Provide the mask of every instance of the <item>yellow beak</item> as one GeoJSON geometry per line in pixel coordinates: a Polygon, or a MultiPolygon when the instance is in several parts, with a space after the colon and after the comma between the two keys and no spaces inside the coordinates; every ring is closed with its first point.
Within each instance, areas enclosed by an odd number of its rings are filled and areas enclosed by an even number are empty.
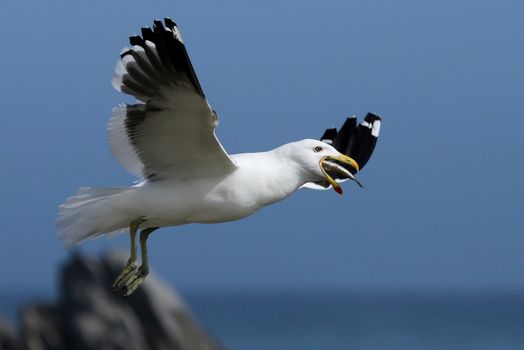
{"type": "Polygon", "coordinates": [[[334,160],[339,162],[350,166],[358,172],[359,170],[359,165],[355,160],[350,157],[343,154],[336,156],[327,156],[322,158],[320,162],[320,167],[326,179],[330,184],[336,192],[342,195],[343,193],[342,187],[330,176],[324,168],[323,162],[327,160],[334,160]]]}
{"type": "Polygon", "coordinates": [[[354,168],[358,172],[360,169],[358,163],[352,158],[343,154],[338,155],[340,156],[331,157],[327,157],[348,165],[354,168]]]}

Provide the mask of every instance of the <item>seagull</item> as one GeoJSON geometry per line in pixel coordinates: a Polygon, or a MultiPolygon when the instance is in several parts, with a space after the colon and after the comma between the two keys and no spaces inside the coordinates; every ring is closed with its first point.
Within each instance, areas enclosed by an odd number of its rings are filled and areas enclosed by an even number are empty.
{"type": "Polygon", "coordinates": [[[114,188],[79,188],[76,194],[59,206],[57,224],[59,237],[67,247],[95,237],[130,231],[130,259],[112,285],[113,292],[122,292],[123,296],[129,296],[141,285],[149,272],[147,240],[151,233],[161,227],[185,225],[191,223],[216,223],[237,220],[253,214],[263,207],[282,200],[300,188],[321,189],[331,188],[342,195],[341,181],[351,180],[361,185],[355,175],[368,161],[375,147],[380,130],[381,118],[370,112],[358,126],[355,117],[348,118],[340,129],[327,129],[319,140],[309,139],[288,143],[269,151],[229,155],[214,134],[219,118],[208,102],[191,63],[178,27],[172,19],[167,18],[163,21],[155,20],[152,28],[141,28],[141,36],[130,36],[130,48],[124,48],[117,63],[112,84],[116,90],[136,98],[136,103],[121,105],[114,109],[107,127],[108,141],[112,154],[129,172],[139,178],[133,186],[114,188]],[[139,230],[141,265],[137,268],[137,236],[139,230]]]}

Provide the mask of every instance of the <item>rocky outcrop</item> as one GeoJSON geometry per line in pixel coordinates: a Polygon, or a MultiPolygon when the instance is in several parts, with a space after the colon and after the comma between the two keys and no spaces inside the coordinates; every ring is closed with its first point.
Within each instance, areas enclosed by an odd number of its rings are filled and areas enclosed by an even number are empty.
{"type": "Polygon", "coordinates": [[[126,299],[111,293],[111,284],[125,264],[127,258],[117,253],[110,253],[100,259],[75,254],[62,268],[60,278],[60,296],[57,302],[23,307],[21,314],[21,323],[18,339],[13,336],[11,348],[2,345],[1,349],[17,349],[17,345],[29,350],[71,350],[75,349],[88,350],[94,349],[115,350],[208,350],[221,349],[217,342],[206,334],[196,323],[179,296],[168,286],[153,274],[149,276],[139,290],[126,299]]]}
{"type": "Polygon", "coordinates": [[[0,350],[21,350],[21,345],[16,335],[15,329],[8,322],[8,321],[0,317],[0,350]]]}

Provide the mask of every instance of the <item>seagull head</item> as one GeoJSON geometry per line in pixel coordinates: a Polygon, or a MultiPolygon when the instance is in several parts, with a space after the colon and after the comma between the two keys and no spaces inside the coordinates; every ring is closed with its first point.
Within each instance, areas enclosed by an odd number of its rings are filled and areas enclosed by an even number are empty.
{"type": "Polygon", "coordinates": [[[321,141],[310,139],[306,139],[290,144],[292,156],[307,173],[310,181],[323,185],[327,188],[330,184],[337,193],[343,194],[342,187],[335,179],[341,179],[343,180],[350,179],[362,186],[353,174],[359,171],[359,165],[355,160],[348,156],[339,152],[335,148],[328,144],[321,141]]]}

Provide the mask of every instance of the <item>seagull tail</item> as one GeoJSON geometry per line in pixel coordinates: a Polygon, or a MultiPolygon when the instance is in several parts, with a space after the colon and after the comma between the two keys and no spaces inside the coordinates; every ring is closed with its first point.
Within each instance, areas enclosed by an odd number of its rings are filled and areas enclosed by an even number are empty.
{"type": "Polygon", "coordinates": [[[78,189],[76,195],[70,197],[62,204],[58,208],[59,213],[56,222],[58,229],[58,235],[66,247],[70,247],[87,239],[96,237],[105,233],[115,233],[120,232],[126,229],[128,224],[123,216],[118,214],[118,203],[122,201],[123,197],[122,195],[130,192],[131,188],[92,188],[86,187],[78,189]]]}

